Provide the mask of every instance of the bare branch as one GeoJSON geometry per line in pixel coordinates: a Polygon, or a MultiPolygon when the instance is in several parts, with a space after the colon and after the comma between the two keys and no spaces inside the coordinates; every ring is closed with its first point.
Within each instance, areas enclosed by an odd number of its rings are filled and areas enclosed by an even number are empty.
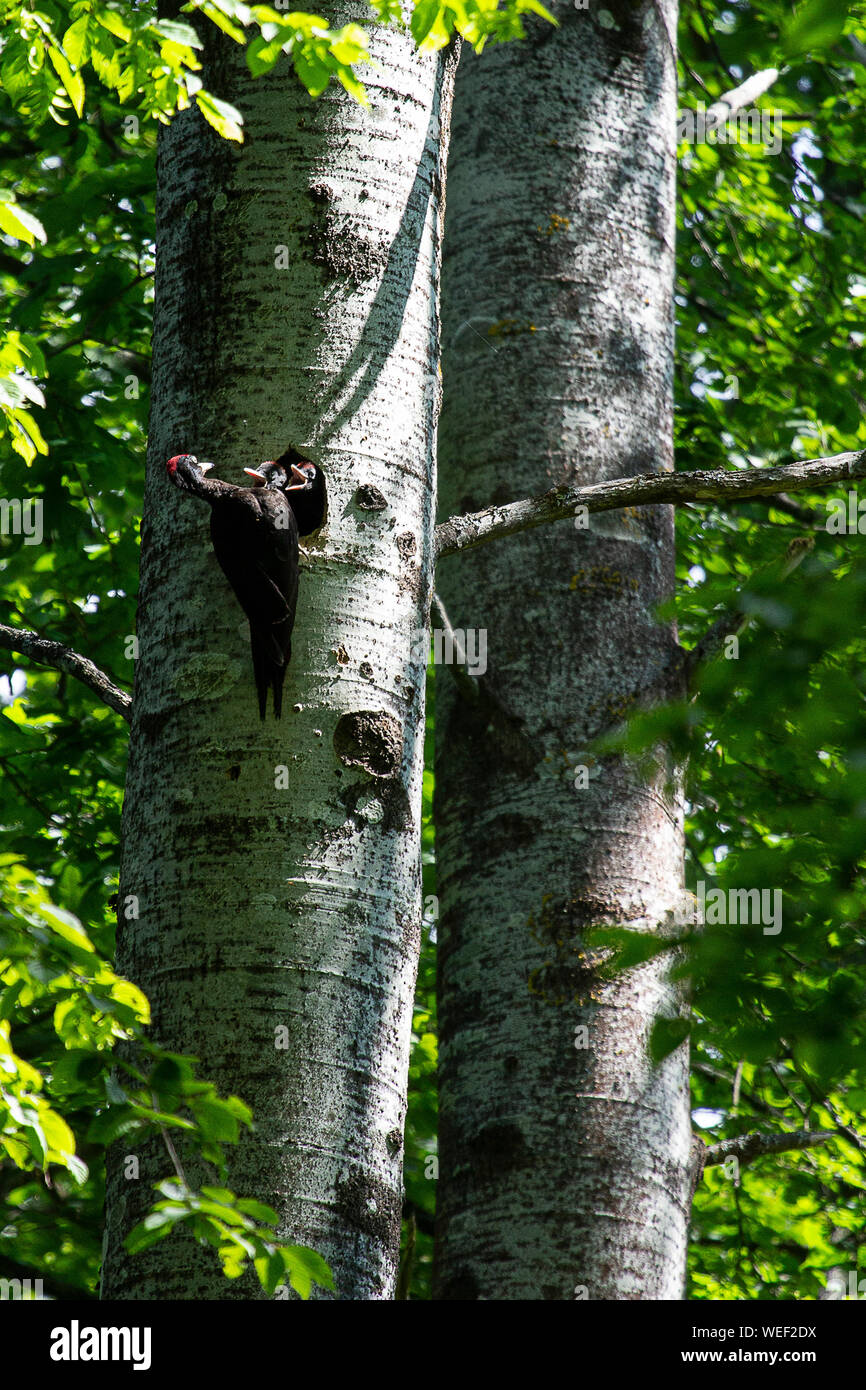
{"type": "Polygon", "coordinates": [[[717,655],[729,637],[740,635],[748,625],[749,617],[736,609],[729,609],[717,618],[693,648],[689,650],[684,659],[686,682],[689,687],[692,683],[696,670],[706,662],[717,655]]]}
{"type": "Polygon", "coordinates": [[[757,1158],[786,1151],[810,1149],[836,1137],[833,1131],[823,1130],[819,1131],[801,1131],[770,1135],[752,1132],[708,1146],[703,1161],[704,1167],[723,1164],[728,1158],[735,1157],[741,1164],[747,1164],[757,1158]]]}
{"type": "Polygon", "coordinates": [[[574,517],[579,507],[589,513],[662,503],[682,505],[698,501],[732,502],[775,494],[817,489],[866,477],[866,450],[809,461],[800,461],[776,467],[735,470],[694,470],[683,472],[664,472],[617,479],[588,486],[553,489],[542,496],[488,509],[477,513],[450,518],[436,527],[436,557],[452,554],[547,523],[574,517]]]}
{"type": "Polygon", "coordinates": [[[132,697],[114,684],[104,672],[88,659],[57,642],[40,637],[37,633],[0,624],[0,648],[23,654],[38,662],[52,666],[82,682],[106,704],[118,713],[129,723],[131,717],[132,697]]]}

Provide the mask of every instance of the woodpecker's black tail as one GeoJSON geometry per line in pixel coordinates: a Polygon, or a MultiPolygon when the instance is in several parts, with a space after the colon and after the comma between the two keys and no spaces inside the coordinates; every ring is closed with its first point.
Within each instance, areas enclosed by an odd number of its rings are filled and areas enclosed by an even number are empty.
{"type": "Polygon", "coordinates": [[[260,635],[252,630],[251,635],[251,650],[256,688],[257,690],[260,718],[264,722],[266,716],[268,692],[270,681],[269,663],[267,649],[267,643],[261,639],[260,635]]]}
{"type": "Polygon", "coordinates": [[[260,716],[263,722],[266,716],[269,688],[273,693],[273,707],[275,719],[281,718],[283,685],[291,648],[283,655],[273,633],[269,630],[263,631],[251,630],[251,648],[255,680],[257,691],[260,716]]]}
{"type": "Polygon", "coordinates": [[[282,699],[282,692],[286,666],[274,667],[271,675],[273,694],[274,715],[276,719],[281,719],[282,699]]]}

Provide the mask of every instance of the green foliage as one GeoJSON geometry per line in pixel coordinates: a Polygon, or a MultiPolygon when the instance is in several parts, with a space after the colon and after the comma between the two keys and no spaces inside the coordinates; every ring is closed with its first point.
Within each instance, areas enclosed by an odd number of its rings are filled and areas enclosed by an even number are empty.
{"type": "MultiPolygon", "coordinates": [[[[206,118],[228,139],[242,140],[242,118],[231,106],[203,88],[200,74],[204,32],[183,19],[158,19],[151,8],[123,0],[104,5],[95,0],[45,0],[38,11],[6,1],[0,14],[4,27],[0,80],[9,99],[32,126],[49,118],[63,125],[84,113],[88,85],[95,81],[123,106],[164,123],[195,101],[206,118]]],[[[248,29],[255,30],[254,44],[260,56],[263,48],[273,48],[273,61],[249,63],[254,74],[268,70],[283,51],[291,55],[299,79],[317,96],[332,75],[357,94],[359,86],[350,66],[366,57],[366,35],[356,24],[332,31],[324,18],[314,14],[283,12],[267,5],[246,5],[237,0],[194,0],[183,8],[185,14],[200,14],[239,44],[246,43],[248,29]],[[319,85],[320,70],[327,74],[319,85]]]]}
{"type": "MultiPolygon", "coordinates": [[[[532,13],[556,25],[555,17],[537,0],[516,0],[500,9],[498,0],[427,0],[417,0],[412,12],[410,24],[412,35],[421,51],[436,51],[449,43],[455,33],[461,35],[479,54],[488,41],[500,42],[523,38],[525,34],[523,20],[526,15],[532,13]]],[[[380,7],[373,0],[375,9],[380,7]]],[[[384,9],[390,1],[385,0],[384,9]]]]}
{"type": "MultiPolygon", "coordinates": [[[[831,1267],[856,1268],[864,1242],[864,819],[866,815],[864,577],[859,536],[827,533],[825,497],[798,497],[794,512],[758,502],[680,511],[677,621],[683,643],[695,643],[725,606],[750,616],[736,656],[703,670],[696,699],[640,716],[625,739],[633,757],[652,757],[660,743],[688,768],[688,886],[775,889],[783,895],[782,933],[711,922],[690,937],[675,965],[690,978],[694,1106],[709,1140],[811,1127],[834,1135],[823,1147],[759,1160],[736,1177],[709,1167],[695,1199],[690,1296],[719,1299],[816,1298],[831,1267]],[[806,533],[816,544],[800,567],[785,575],[787,542],[806,533]]],[[[46,544],[29,547],[23,535],[0,535],[1,619],[75,646],[129,687],[152,312],[155,126],[192,103],[226,139],[242,137],[242,112],[200,84],[202,41],[216,28],[245,48],[250,72],[265,75],[285,57],[312,96],[334,79],[360,100],[369,38],[356,24],[334,31],[324,17],[223,0],[199,0],[171,22],[132,2],[2,5],[0,140],[6,184],[0,192],[0,496],[42,500],[46,544]]],[[[188,1059],[172,1057],[145,1043],[146,1000],[109,968],[127,730],[86,691],[55,671],[7,655],[0,666],[16,684],[0,687],[0,771],[3,781],[0,941],[0,1253],[86,1290],[94,1287],[99,1258],[105,1146],[118,1136],[158,1136],[170,1171],[175,1140],[213,1168],[214,1182],[195,1189],[175,1170],[131,1244],[176,1232],[211,1245],[231,1278],[252,1261],[264,1288],[330,1286],[319,1256],[273,1239],[274,1212],[224,1189],[224,1150],[250,1122],[241,1100],[219,1096],[188,1059]]],[[[847,35],[861,36],[860,6],[765,1],[683,9],[683,107],[712,102],[751,71],[781,69],[761,107],[782,117],[783,149],[775,156],[746,141],[682,146],[678,278],[677,426],[679,467],[741,467],[866,447],[861,375],[866,71],[847,35]]],[[[429,1297],[436,1138],[435,873],[430,756],[424,780],[424,937],[414,1020],[406,1142],[406,1193],[414,1221],[411,1296],[429,1297]]],[[[432,52],[459,32],[475,47],[517,36],[534,4],[454,4],[428,0],[409,16],[414,42],[432,52]]],[[[614,929],[603,944],[619,953],[611,968],[637,967],[653,946],[614,929]]],[[[664,1021],[653,1040],[659,1058],[681,1038],[681,1020],[664,1021]]],[[[378,21],[403,23],[394,0],[373,0],[378,21]]]]}
{"type": "Polygon", "coordinates": [[[264,1291],[270,1295],[287,1282],[304,1299],[308,1299],[313,1282],[329,1289],[333,1288],[332,1274],[325,1261],[309,1248],[276,1243],[269,1228],[277,1226],[279,1214],[258,1201],[238,1198],[230,1191],[221,1187],[204,1186],[197,1192],[191,1191],[182,1180],[165,1180],[155,1185],[164,1199],[156,1202],[147,1217],[131,1231],[124,1244],[131,1254],[146,1249],[174,1232],[186,1231],[195,1239],[216,1249],[226,1278],[238,1278],[252,1261],[264,1291]]]}
{"type": "Polygon", "coordinates": [[[301,13],[283,13],[269,6],[260,5],[252,7],[252,14],[261,24],[261,32],[250,44],[247,51],[247,64],[255,77],[270,71],[284,53],[290,57],[297,77],[313,97],[320,96],[334,76],[362,105],[367,103],[363,86],[353,71],[352,64],[370,62],[367,34],[358,24],[350,24],[333,31],[321,16],[301,13]]]}
{"type": "Polygon", "coordinates": [[[125,1242],[132,1254],[180,1229],[216,1249],[227,1277],[237,1278],[252,1261],[263,1288],[270,1294],[285,1280],[305,1299],[313,1281],[331,1288],[330,1270],[314,1251],[276,1241],[272,1231],[279,1217],[263,1204],[214,1185],[191,1189],[181,1171],[172,1132],[223,1181],[226,1173],[225,1145],[233,1145],[253,1121],[249,1109],[236,1097],[221,1098],[212,1085],[198,1079],[193,1059],[170,1054],[147,1041],[142,1030],[149,1020],[148,1002],[134,985],[116,976],[72,913],[56,905],[32,875],[7,856],[4,865],[4,903],[0,910],[0,1182],[5,1211],[0,1249],[13,1248],[17,1261],[87,1287],[94,1285],[105,1149],[119,1137],[140,1144],[152,1134],[160,1138],[179,1178],[155,1184],[162,1197],[125,1242]]]}
{"type": "MultiPolygon", "coordinates": [[[[200,54],[209,24],[246,48],[246,61],[254,77],[268,73],[285,54],[312,98],[320,95],[334,78],[363,105],[368,101],[354,66],[370,62],[368,34],[354,22],[333,30],[323,16],[228,0],[191,0],[182,11],[198,21],[160,19],[133,0],[46,0],[37,11],[17,0],[0,0],[0,76],[6,120],[1,143],[11,145],[12,163],[6,167],[7,188],[0,188],[0,232],[27,248],[50,240],[55,265],[44,272],[46,278],[63,266],[52,234],[60,229],[41,212],[59,142],[44,130],[52,123],[70,130],[78,147],[88,131],[72,118],[98,125],[99,141],[89,141],[89,153],[106,168],[109,151],[128,167],[133,162],[127,141],[140,146],[139,172],[153,148],[152,121],[165,123],[193,103],[221,137],[238,142],[243,140],[243,115],[233,104],[202,87],[200,54]],[[28,156],[41,147],[38,171],[29,162],[21,168],[14,157],[24,131],[28,156]]],[[[44,349],[33,334],[25,335],[0,318],[0,413],[11,444],[27,464],[49,450],[31,406],[45,406],[44,393],[36,379],[48,376],[44,349]]],[[[470,0],[467,4],[423,0],[412,14],[410,30],[423,51],[436,50],[458,32],[480,52],[487,40],[503,41],[524,36],[523,18],[529,11],[555,22],[538,0],[470,0]]],[[[149,233],[122,249],[102,243],[93,227],[87,252],[95,257],[101,249],[104,265],[73,273],[89,286],[80,303],[107,308],[151,275],[149,233]],[[124,262],[137,264],[134,280],[119,273],[117,250],[124,262]]],[[[14,298],[27,295],[31,325],[40,326],[31,280],[39,278],[38,263],[29,254],[5,256],[4,290],[14,298]]],[[[110,190],[73,176],[81,196],[64,187],[62,223],[80,239],[82,209],[94,194],[110,190]]],[[[403,27],[400,9],[389,0],[377,0],[372,9],[379,19],[403,27]]],[[[148,168],[148,192],[154,173],[148,168]]]]}
{"type": "Polygon", "coordinates": [[[787,55],[800,55],[813,50],[827,48],[836,42],[843,34],[851,7],[849,0],[807,0],[783,27],[782,46],[787,55]]]}
{"type": "MultiPolygon", "coordinates": [[[[38,453],[47,454],[48,448],[30,407],[33,403],[44,408],[45,398],[34,377],[46,375],[44,355],[34,337],[11,330],[0,344],[0,411],[13,448],[29,465],[38,453]]],[[[38,233],[40,241],[46,239],[41,223],[11,201],[4,201],[0,194],[0,229],[32,245],[38,233]]]]}
{"type": "MultiPolygon", "coordinates": [[[[678,513],[678,623],[684,644],[694,643],[726,608],[750,616],[738,648],[702,670],[696,699],[637,719],[627,738],[635,756],[646,756],[662,741],[689,770],[687,820],[689,887],[779,890],[782,932],[766,935],[760,925],[708,923],[694,935],[683,965],[692,985],[693,1099],[709,1142],[757,1130],[772,1134],[809,1128],[833,1132],[833,1140],[820,1148],[761,1159],[738,1176],[708,1168],[694,1204],[691,1297],[732,1299],[815,1298],[831,1265],[853,1270],[863,1238],[864,1083],[866,918],[863,881],[866,808],[866,648],[862,627],[866,585],[860,536],[827,534],[827,496],[798,494],[793,512],[758,502],[678,513]],[[803,535],[816,543],[797,569],[785,564],[790,540],[803,535]]],[[[691,7],[682,16],[683,108],[713,101],[750,71],[781,69],[760,107],[785,130],[781,150],[774,154],[746,142],[681,146],[678,306],[678,465],[739,468],[864,448],[861,336],[865,69],[842,32],[858,33],[859,7],[820,2],[793,7],[776,3],[691,7]]]]}
{"type": "MultiPolygon", "coordinates": [[[[825,1288],[827,1269],[855,1270],[864,1237],[866,994],[862,967],[866,958],[866,643],[862,627],[866,588],[860,533],[828,530],[830,496],[798,494],[794,505],[769,501],[678,511],[678,594],[671,608],[684,646],[694,645],[723,613],[743,615],[746,629],[699,674],[695,697],[638,713],[597,750],[623,752],[657,775],[660,759],[686,770],[687,886],[694,892],[767,893],[766,907],[778,905],[781,926],[708,912],[697,929],[681,925],[667,935],[674,975],[687,979],[692,1006],[689,1019],[659,1019],[651,1043],[659,1061],[688,1034],[692,1047],[694,1113],[708,1143],[754,1133],[825,1131],[833,1139],[822,1147],[763,1158],[741,1172],[708,1167],[694,1206],[690,1297],[728,1300],[814,1298],[825,1288]],[[791,540],[804,542],[802,563],[792,566],[791,540]]],[[[752,70],[782,68],[761,108],[786,131],[776,154],[747,139],[681,145],[678,282],[677,459],[680,468],[753,467],[866,447],[862,371],[856,349],[862,337],[862,176],[864,68],[848,48],[832,49],[849,22],[850,7],[820,4],[791,11],[779,4],[706,7],[685,14],[681,40],[685,68],[682,108],[711,103],[743,79],[745,52],[752,70]]],[[[665,945],[657,938],[611,927],[591,933],[593,947],[608,950],[606,972],[635,968],[665,945]]]]}
{"type": "MultiPolygon", "coordinates": [[[[862,1253],[858,1261],[864,1192],[862,1162],[853,1146],[842,1141],[745,1168],[736,1183],[718,1167],[706,1170],[698,1191],[695,1214],[689,1295],[693,1299],[732,1300],[814,1300],[824,1293],[828,1270],[835,1267],[863,1273],[862,1253]]],[[[740,1121],[743,1128],[757,1129],[761,1122],[752,1114],[740,1121]]],[[[755,1074],[747,1071],[748,1086],[755,1084],[755,1074]]],[[[775,1092],[784,1106],[782,1087],[775,1092]]]]}

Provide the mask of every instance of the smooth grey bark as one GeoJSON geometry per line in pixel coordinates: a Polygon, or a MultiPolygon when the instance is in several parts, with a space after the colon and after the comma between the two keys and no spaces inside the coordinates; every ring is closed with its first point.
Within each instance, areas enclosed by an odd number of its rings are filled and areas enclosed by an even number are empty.
{"type": "MultiPolygon", "coordinates": [[[[278,1209],[281,1238],[313,1247],[333,1265],[337,1298],[386,1299],[392,1294],[399,1248],[403,1129],[412,1007],[420,927],[420,822],[426,651],[416,632],[427,624],[432,575],[441,203],[454,58],[418,56],[407,33],[376,28],[366,111],[337,87],[312,103],[286,61],[264,80],[252,81],[237,46],[208,31],[204,84],[244,111],[247,141],[241,149],[218,139],[194,110],[174,119],[160,145],[153,393],[141,565],[138,665],[125,804],[118,969],[145,988],[159,1043],[201,1059],[201,1074],[252,1104],[257,1129],[231,1154],[230,1187],[278,1209]],[[276,456],[289,443],[309,448],[328,476],[329,516],[304,565],[282,721],[259,723],[245,621],[210,551],[207,507],[178,494],[165,477],[165,459],[187,450],[217,463],[213,476],[245,483],[242,468],[276,456]]],[[[141,1178],[126,1180],[121,1146],[110,1165],[103,1298],[242,1298],[263,1296],[252,1274],[228,1283],[213,1252],[174,1238],[130,1258],[121,1241],[152,1200],[151,1182],[172,1173],[164,1149],[141,1148],[141,1178]]],[[[365,7],[340,3],[328,13],[331,24],[370,19],[365,7]]]]}
{"type": "MultiPolygon", "coordinates": [[[[562,521],[441,559],[436,587],[456,629],[487,629],[488,669],[473,702],[443,668],[437,671],[436,825],[439,894],[440,1130],[435,1296],[441,1299],[679,1299],[683,1292],[691,1174],[687,1047],[681,1044],[656,1068],[646,1048],[655,1018],[679,1016],[684,1004],[664,958],[606,980],[586,942],[586,928],[603,922],[665,932],[682,908],[682,809],[679,787],[664,765],[648,781],[623,761],[590,757],[587,746],[651,692],[669,696],[682,678],[673,627],[654,616],[674,584],[673,512],[664,506],[592,513],[584,530],[562,521]]],[[[554,4],[560,28],[532,22],[528,42],[461,59],[455,99],[443,281],[444,408],[440,427],[440,519],[566,488],[671,469],[675,140],[675,4],[670,0],[585,8],[554,4]]]]}

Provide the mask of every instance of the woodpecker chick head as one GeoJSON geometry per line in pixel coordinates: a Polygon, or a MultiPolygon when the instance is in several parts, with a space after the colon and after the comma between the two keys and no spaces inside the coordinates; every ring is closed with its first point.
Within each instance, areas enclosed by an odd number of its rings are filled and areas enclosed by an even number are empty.
{"type": "Polygon", "coordinates": [[[275,461],[268,461],[256,469],[244,469],[253,482],[253,486],[277,487],[285,494],[295,516],[300,536],[306,536],[317,530],[324,524],[327,507],[327,499],[324,475],[320,467],[300,454],[292,445],[275,461]]]}
{"type": "Polygon", "coordinates": [[[266,487],[286,491],[290,484],[294,482],[289,471],[282,463],[274,461],[268,461],[260,465],[258,469],[245,468],[244,472],[251,478],[253,487],[266,487]]]}
{"type": "Polygon", "coordinates": [[[324,474],[318,466],[307,460],[299,465],[291,465],[295,481],[287,490],[288,501],[295,515],[298,525],[299,536],[304,537],[319,529],[325,523],[327,512],[327,494],[324,474]]]}

